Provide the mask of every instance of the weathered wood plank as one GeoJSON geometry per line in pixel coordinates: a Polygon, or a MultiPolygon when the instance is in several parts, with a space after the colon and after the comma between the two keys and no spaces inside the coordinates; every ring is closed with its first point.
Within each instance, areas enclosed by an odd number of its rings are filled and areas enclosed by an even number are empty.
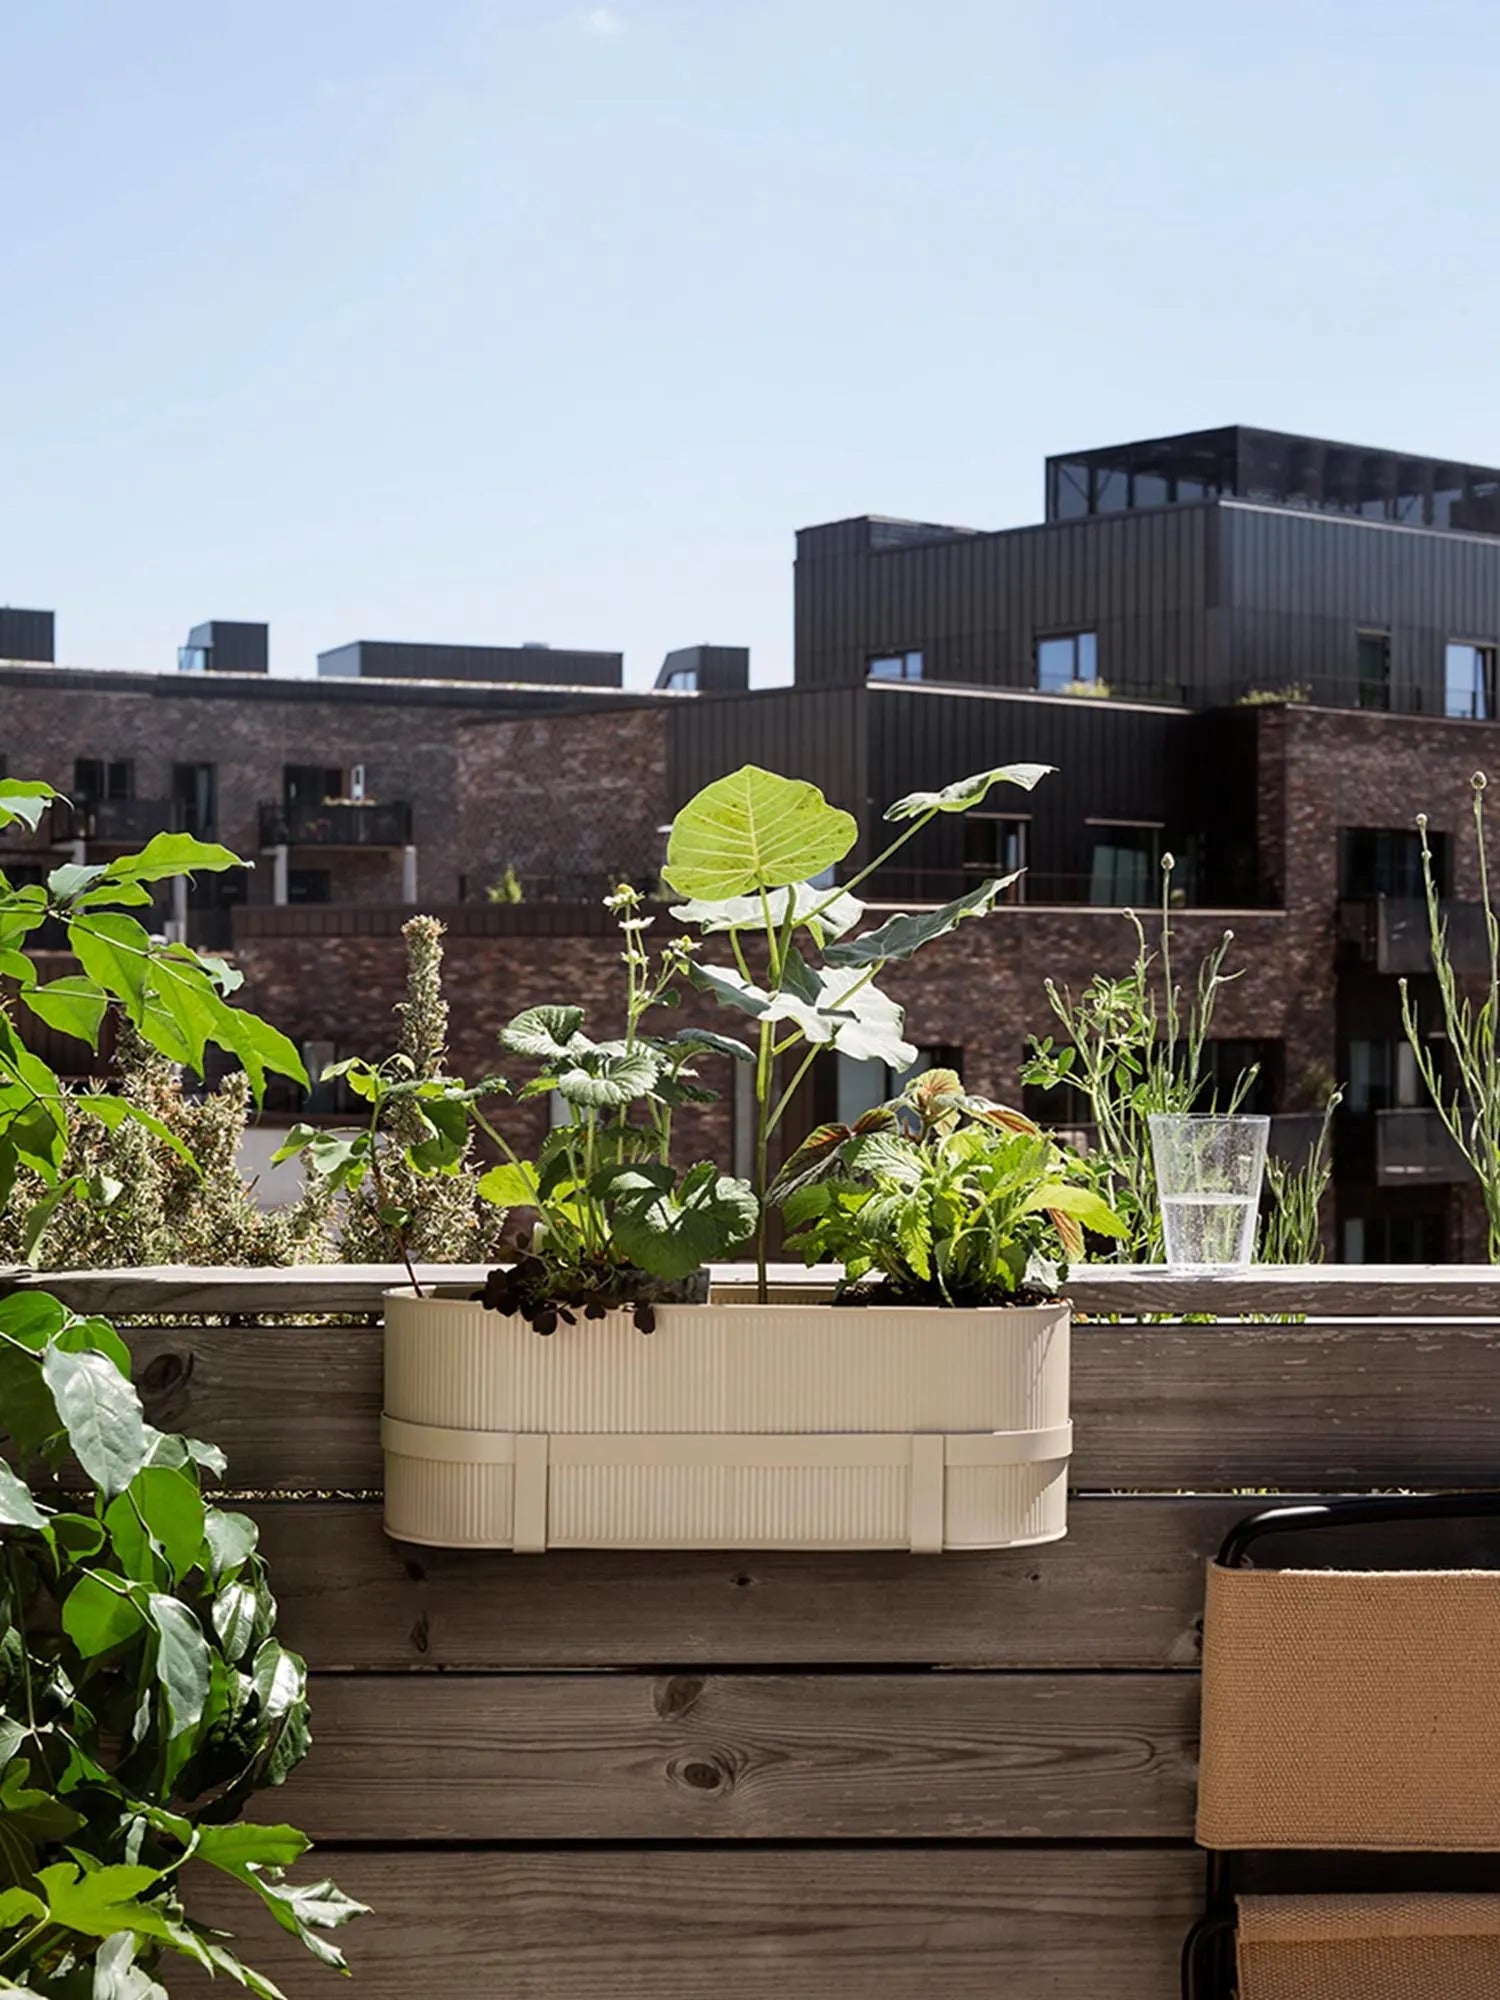
{"type": "Polygon", "coordinates": [[[535,1557],[415,1549],[383,1537],[378,1503],[263,1503],[254,1506],[282,1612],[282,1635],[319,1670],[426,1668],[495,1669],[837,1665],[941,1665],[1017,1668],[1192,1668],[1197,1662],[1203,1564],[1227,1530],[1254,1503],[1234,1499],[1076,1501],[1067,1540],[1011,1554],[922,1557],[880,1553],[557,1552],[535,1557]]]}
{"type": "MultiPolygon", "coordinates": [[[[558,1552],[536,1557],[414,1549],[383,1537],[377,1503],[253,1504],[283,1612],[283,1635],[320,1671],[427,1668],[505,1671],[620,1667],[671,1672],[717,1667],[936,1666],[1014,1669],[1191,1669],[1197,1667],[1204,1564],[1234,1521],[1266,1504],[1250,1497],[1091,1499],[1073,1502],[1069,1536],[1060,1543],[1012,1553],[923,1557],[878,1553],[558,1552]]],[[[1318,1560],[1334,1566],[1471,1567],[1497,1564],[1494,1524],[1451,1523],[1318,1536],[1318,1560]]],[[[1309,1543],[1263,1545],[1268,1561],[1309,1561],[1309,1543]]]]}
{"type": "MultiPolygon", "coordinates": [[[[1077,1266],[1066,1288],[1078,1311],[1093,1314],[1301,1314],[1323,1316],[1500,1317],[1500,1267],[1445,1265],[1255,1267],[1242,1273],[1192,1275],[1157,1267],[1077,1266]]],[[[406,1281],[400,1266],[328,1265],[273,1269],[167,1266],[119,1271],[38,1273],[16,1281],[0,1274],[0,1292],[18,1284],[51,1289],[81,1310],[137,1317],[268,1312],[378,1315],[383,1291],[406,1281]]],[[[422,1282],[471,1286],[481,1281],[485,1266],[420,1266],[422,1282]]],[[[831,1267],[773,1266],[777,1283],[832,1282],[831,1267]]],[[[749,1266],[714,1265],[716,1279],[744,1283],[749,1266]]]]}
{"type": "Polygon", "coordinates": [[[769,1675],[320,1675],[314,1687],[315,1752],[286,1788],[260,1800],[261,1817],[292,1818],[320,1842],[443,1841],[879,1840],[1192,1838],[1198,1692],[1194,1675],[803,1674],[769,1675]]]}
{"type": "MultiPolygon", "coordinates": [[[[1074,1487],[1084,1490],[1358,1489],[1362,1487],[1485,1486],[1500,1482],[1500,1325],[1360,1322],[1307,1325],[1080,1325],[1074,1331],[1074,1487]]],[[[215,1439],[229,1455],[232,1481],[249,1491],[380,1491],[380,1330],[369,1327],[179,1328],[132,1331],[142,1392],[156,1424],[215,1439]]]]}
{"type": "MultiPolygon", "coordinates": [[[[768,1849],[724,1851],[398,1852],[320,1850],[314,1861],[375,1911],[341,1935],[363,2000],[673,2000],[828,2000],[831,1995],[900,2000],[1164,2000],[1176,1992],[1176,1954],[1201,1900],[1201,1861],[1188,1849],[768,1849]]],[[[245,1954],[294,2000],[327,2000],[330,1975],[229,1888],[194,1902],[195,1912],[238,1931],[245,1954]]],[[[173,1993],[219,1992],[173,1968],[173,1993]]]]}

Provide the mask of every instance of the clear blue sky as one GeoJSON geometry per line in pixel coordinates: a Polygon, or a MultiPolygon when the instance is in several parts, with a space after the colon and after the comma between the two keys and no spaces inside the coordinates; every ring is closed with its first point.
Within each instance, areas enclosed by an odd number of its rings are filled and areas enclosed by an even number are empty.
{"type": "Polygon", "coordinates": [[[5,177],[0,199],[0,601],[55,607],[66,661],[164,669],[193,620],[268,618],[276,672],[310,672],[315,651],[359,636],[624,647],[629,679],[649,679],[666,647],[703,639],[752,645],[758,680],[789,674],[792,534],[797,525],[869,510],[994,527],[1038,517],[1047,451],[1234,420],[1500,462],[1500,199],[1492,158],[1500,37],[1495,0],[1131,0],[617,0],[608,8],[543,0],[14,0],[0,8],[5,177]]]}

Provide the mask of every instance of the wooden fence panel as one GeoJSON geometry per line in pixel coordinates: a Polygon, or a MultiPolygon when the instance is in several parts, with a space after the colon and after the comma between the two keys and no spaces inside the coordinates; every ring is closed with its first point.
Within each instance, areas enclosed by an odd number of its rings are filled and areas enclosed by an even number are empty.
{"type": "MultiPolygon", "coordinates": [[[[867,2000],[1172,2000],[1180,1942],[1201,1896],[1201,1863],[1191,1845],[1203,1567],[1230,1525],[1266,1494],[1500,1484],[1500,1275],[1486,1271],[1260,1272],[1213,1280],[1111,1269],[1075,1274],[1075,1304],[1104,1318],[1075,1327],[1075,1496],[1064,1542],[1002,1554],[560,1552],[537,1557],[421,1549],[388,1541],[381,1527],[379,1294],[398,1274],[370,1270],[71,1274],[56,1285],[78,1308],[132,1315],[138,1380],[155,1422],[217,1440],[261,1530],[287,1638],[313,1668],[314,1748],[311,1761],[259,1809],[307,1824],[325,1870],[377,1909],[346,1938],[364,2000],[814,2000],[845,1993],[867,2000]]],[[[1319,1542],[1319,1561],[1464,1568],[1497,1560],[1482,1528],[1452,1525],[1319,1542]]],[[[291,2000],[335,1990],[291,1941],[250,1921],[244,1930],[291,2000]]],[[[240,1927],[244,1904],[226,1895],[204,1911],[240,1927]]]]}
{"type": "Polygon", "coordinates": [[[968,1839],[1101,1841],[1192,1837],[1198,1688],[1194,1675],[829,1674],[320,1676],[314,1689],[317,1751],[281,1795],[261,1799],[262,1816],[291,1816],[319,1841],[382,1843],[398,1827],[406,1841],[914,1841],[968,1839]]]}
{"type": "MultiPolygon", "coordinates": [[[[537,1849],[513,1852],[320,1850],[317,1858],[341,1885],[376,1910],[344,1934],[355,1978],[342,1990],[290,1939],[256,1920],[242,1927],[258,1948],[253,1958],[293,2000],[413,2000],[865,2000],[1172,2000],[1179,1947],[1201,1892],[1201,1861],[1188,1849],[998,1847],[914,1849],[537,1849]]],[[[219,1895],[202,1913],[227,1923],[243,1918],[241,1899],[219,1895]]],[[[174,1973],[173,1992],[222,1995],[220,1988],[174,1973]]]]}

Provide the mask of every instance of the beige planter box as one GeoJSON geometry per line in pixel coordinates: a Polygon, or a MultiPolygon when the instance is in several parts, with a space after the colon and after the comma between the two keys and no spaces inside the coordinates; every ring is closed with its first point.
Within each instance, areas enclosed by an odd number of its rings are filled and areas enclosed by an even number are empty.
{"type": "Polygon", "coordinates": [[[737,1303],[658,1307],[656,1332],[643,1337],[623,1312],[540,1336],[524,1321],[462,1301],[391,1292],[385,1300],[385,1532],[415,1544],[538,1552],[551,1548],[993,1549],[1054,1541],[1065,1533],[1070,1424],[1068,1307],[957,1310],[737,1303]]]}

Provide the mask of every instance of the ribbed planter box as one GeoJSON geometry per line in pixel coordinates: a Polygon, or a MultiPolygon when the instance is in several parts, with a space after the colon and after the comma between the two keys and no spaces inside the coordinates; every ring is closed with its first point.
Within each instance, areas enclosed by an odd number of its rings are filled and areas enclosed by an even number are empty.
{"type": "Polygon", "coordinates": [[[385,1300],[385,1532],[414,1544],[537,1552],[552,1548],[992,1549],[1053,1541],[1065,1534],[1069,1422],[1069,1314],[1066,1306],[970,1310],[733,1303],[658,1308],[656,1332],[643,1337],[622,1312],[539,1337],[526,1322],[465,1301],[390,1293],[385,1300]]]}

